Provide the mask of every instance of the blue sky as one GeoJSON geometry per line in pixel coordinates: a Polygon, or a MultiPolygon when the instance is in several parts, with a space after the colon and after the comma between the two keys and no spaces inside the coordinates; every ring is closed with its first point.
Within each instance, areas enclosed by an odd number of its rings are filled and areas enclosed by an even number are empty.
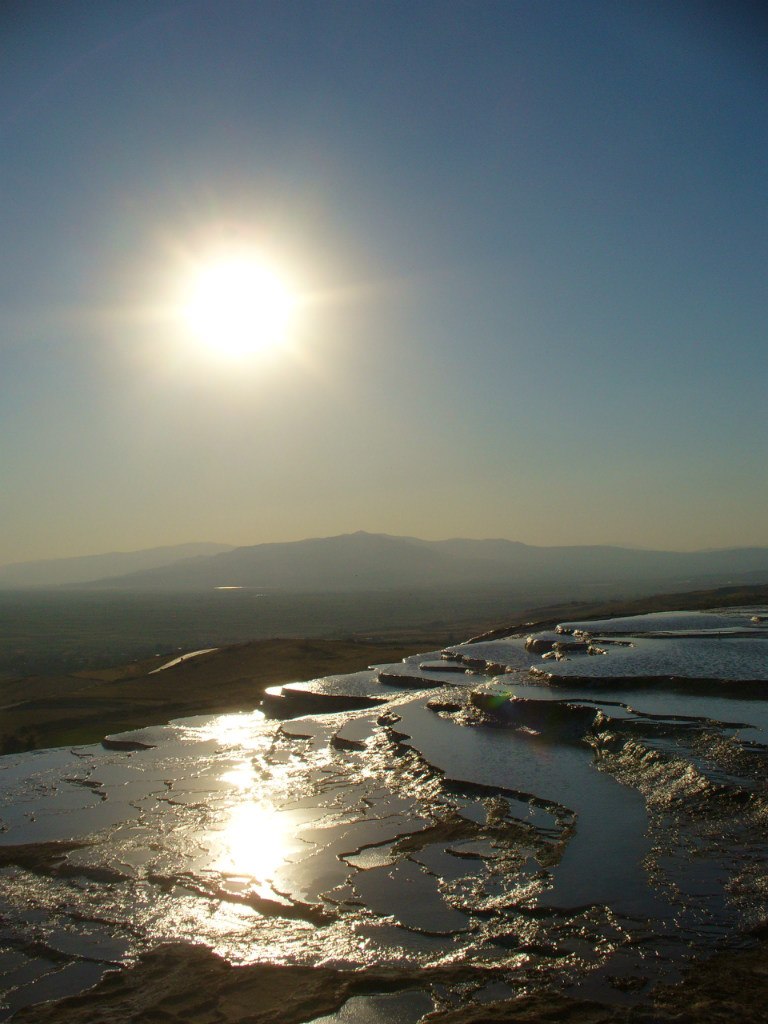
{"type": "Polygon", "coordinates": [[[248,543],[366,530],[425,536],[501,536],[538,544],[609,543],[679,549],[768,543],[768,415],[766,411],[767,127],[765,29],[759,6],[745,3],[487,2],[140,2],[5,3],[0,12],[4,59],[0,66],[0,458],[1,562],[202,540],[248,543]],[[256,246],[306,296],[290,351],[242,364],[207,359],[166,315],[192,262],[230,239],[256,246]]]}

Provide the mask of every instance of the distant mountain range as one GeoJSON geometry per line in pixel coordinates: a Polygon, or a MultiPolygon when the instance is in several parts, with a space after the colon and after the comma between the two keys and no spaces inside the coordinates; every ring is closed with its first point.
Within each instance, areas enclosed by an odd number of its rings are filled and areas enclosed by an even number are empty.
{"type": "Polygon", "coordinates": [[[197,591],[230,586],[276,592],[343,592],[448,587],[648,587],[664,590],[768,582],[768,547],[688,552],[649,551],[608,546],[536,547],[513,541],[457,539],[438,541],[360,532],[341,536],[232,548],[223,545],[203,544],[0,567],[1,587],[68,585],[134,590],[197,591]]]}
{"type": "Polygon", "coordinates": [[[160,567],[169,567],[178,561],[213,555],[232,550],[232,545],[199,542],[127,552],[115,552],[103,554],[47,560],[12,563],[0,566],[0,587],[7,588],[37,586],[54,586],[84,583],[109,577],[123,576],[160,567]]]}

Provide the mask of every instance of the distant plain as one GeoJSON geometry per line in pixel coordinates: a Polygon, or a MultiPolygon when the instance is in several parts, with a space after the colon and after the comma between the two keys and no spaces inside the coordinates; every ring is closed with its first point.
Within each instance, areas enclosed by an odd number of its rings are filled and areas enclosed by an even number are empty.
{"type": "MultiPolygon", "coordinates": [[[[45,673],[86,669],[178,651],[205,648],[273,637],[340,637],[396,634],[400,637],[434,635],[444,643],[461,641],[477,627],[499,621],[534,603],[528,594],[500,588],[475,592],[457,588],[342,594],[268,594],[247,590],[174,593],[154,592],[51,590],[0,591],[0,680],[45,673]]],[[[543,600],[559,599],[554,591],[543,600]]]]}

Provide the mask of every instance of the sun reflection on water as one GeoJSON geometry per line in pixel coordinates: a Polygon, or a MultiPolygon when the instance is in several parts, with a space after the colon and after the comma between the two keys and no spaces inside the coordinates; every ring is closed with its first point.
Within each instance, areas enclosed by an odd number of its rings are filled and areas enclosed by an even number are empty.
{"type": "Polygon", "coordinates": [[[199,741],[212,740],[226,747],[238,747],[243,750],[250,751],[267,748],[272,742],[275,724],[267,720],[263,712],[254,709],[254,711],[217,715],[194,725],[187,724],[187,729],[191,737],[199,741]]]}
{"type": "Polygon", "coordinates": [[[284,819],[277,808],[269,802],[249,800],[233,807],[230,811],[219,840],[219,855],[213,867],[223,874],[246,881],[261,882],[269,881],[286,859],[297,847],[297,840],[287,831],[284,819]]]}
{"type": "Polygon", "coordinates": [[[210,723],[209,731],[211,736],[220,742],[229,745],[250,746],[254,744],[262,747],[266,741],[272,738],[264,736],[261,728],[265,722],[265,717],[262,711],[249,712],[219,716],[210,723]]]}

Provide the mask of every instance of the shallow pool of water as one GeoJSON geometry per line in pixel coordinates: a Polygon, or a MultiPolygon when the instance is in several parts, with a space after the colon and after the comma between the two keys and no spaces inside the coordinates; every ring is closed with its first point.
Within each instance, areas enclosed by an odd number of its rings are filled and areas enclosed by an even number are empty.
{"type": "MultiPolygon", "coordinates": [[[[382,685],[377,671],[317,680],[306,687],[317,700],[377,695],[382,706],[282,721],[253,713],[192,718],[111,738],[108,744],[0,757],[0,981],[4,994],[0,1018],[27,1004],[82,989],[109,969],[164,941],[200,942],[233,963],[298,963],[352,968],[385,965],[402,972],[402,992],[358,995],[333,1020],[412,1021],[434,1006],[488,999],[543,985],[575,986],[604,998],[619,998],[675,976],[685,958],[709,950],[766,917],[767,700],[760,688],[738,689],[733,672],[765,655],[766,637],[649,638],[637,635],[661,622],[649,616],[624,622],[611,639],[632,635],[633,647],[609,646],[609,654],[543,662],[519,637],[454,648],[477,674],[441,673],[437,651],[391,668],[390,677],[430,677],[430,687],[382,685]],[[413,969],[444,968],[440,991],[413,986],[413,969]],[[722,669],[723,688],[697,686],[704,659],[722,669]],[[628,672],[632,664],[659,673],[651,685],[628,672]],[[548,675],[531,679],[531,664],[545,665],[548,675]],[[499,665],[512,668],[484,690],[499,665]]],[[[676,628],[702,613],[679,613],[663,620],[676,628]]],[[[714,620],[742,621],[730,611],[714,620]]]]}

